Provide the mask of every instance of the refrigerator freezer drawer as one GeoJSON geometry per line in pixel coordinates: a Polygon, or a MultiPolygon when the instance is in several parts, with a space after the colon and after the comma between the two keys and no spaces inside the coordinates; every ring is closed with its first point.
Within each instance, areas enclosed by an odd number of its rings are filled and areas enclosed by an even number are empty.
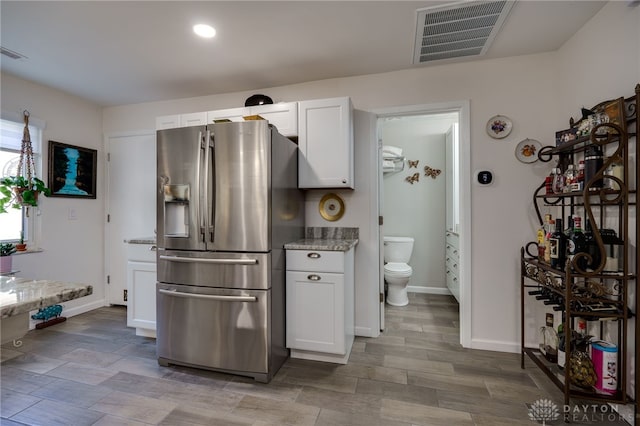
{"type": "Polygon", "coordinates": [[[271,287],[271,253],[241,253],[195,252],[160,250],[158,258],[158,282],[199,286],[244,289],[267,289],[271,287]]]}
{"type": "Polygon", "coordinates": [[[157,355],[161,363],[173,363],[233,372],[249,375],[263,375],[268,373],[270,353],[270,325],[268,315],[271,308],[271,290],[237,290],[177,285],[157,283],[157,355]]]}

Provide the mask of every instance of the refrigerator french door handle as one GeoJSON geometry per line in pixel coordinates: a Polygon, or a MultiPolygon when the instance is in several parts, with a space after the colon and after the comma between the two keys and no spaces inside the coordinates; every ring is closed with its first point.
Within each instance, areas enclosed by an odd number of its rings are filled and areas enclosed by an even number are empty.
{"type": "MultiPolygon", "coordinates": [[[[209,221],[213,221],[215,212],[213,202],[215,195],[214,193],[209,194],[209,185],[213,180],[212,173],[209,169],[212,164],[212,158],[214,154],[214,133],[207,129],[206,145],[205,172],[205,183],[204,188],[206,200],[206,232],[209,236],[209,242],[214,242],[214,225],[209,221]]],[[[215,186],[212,186],[212,190],[215,191],[215,186]]]]}
{"type": "Polygon", "coordinates": [[[258,265],[258,259],[221,259],[199,258],[186,257],[163,255],[161,255],[158,257],[162,260],[166,260],[175,262],[190,263],[222,264],[223,265],[258,265]]]}
{"type": "MultiPolygon", "coordinates": [[[[206,198],[203,198],[203,192],[199,190],[197,210],[198,214],[199,231],[202,241],[205,241],[206,215],[203,211],[204,207],[206,204],[206,198]]],[[[203,188],[203,177],[201,172],[202,162],[202,152],[205,148],[203,145],[203,138],[202,131],[198,131],[198,146],[196,176],[196,181],[199,187],[199,188],[203,188]]]]}
{"type": "Polygon", "coordinates": [[[188,298],[192,298],[212,300],[227,302],[257,302],[257,297],[253,296],[231,296],[213,295],[209,295],[193,293],[187,293],[179,292],[176,290],[171,290],[159,289],[158,291],[163,294],[171,296],[188,298]]]}

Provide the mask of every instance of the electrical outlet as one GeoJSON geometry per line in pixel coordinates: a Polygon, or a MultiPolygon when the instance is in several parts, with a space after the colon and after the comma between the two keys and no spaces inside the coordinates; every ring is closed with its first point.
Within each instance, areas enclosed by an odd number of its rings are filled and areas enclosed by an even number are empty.
{"type": "Polygon", "coordinates": [[[69,208],[68,211],[68,220],[77,220],[77,213],[75,208],[69,208]]]}

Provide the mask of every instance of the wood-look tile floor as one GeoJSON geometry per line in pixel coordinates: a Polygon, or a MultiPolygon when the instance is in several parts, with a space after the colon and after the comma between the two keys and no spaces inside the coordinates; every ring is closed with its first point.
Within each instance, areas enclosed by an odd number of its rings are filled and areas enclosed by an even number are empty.
{"type": "MultiPolygon", "coordinates": [[[[412,294],[407,307],[388,307],[386,311],[386,329],[379,338],[357,338],[347,365],[289,359],[269,384],[261,384],[247,378],[182,367],[161,367],[156,363],[154,339],[135,336],[134,330],[126,327],[126,308],[107,307],[70,318],[65,323],[27,333],[18,349],[9,343],[1,347],[1,425],[8,425],[256,425],[367,425],[524,426],[539,423],[530,419],[530,406],[546,398],[557,405],[561,418],[545,424],[562,424],[562,393],[528,360],[525,371],[520,368],[519,355],[464,349],[459,345],[458,306],[452,297],[412,294]]],[[[571,411],[572,425],[626,425],[618,416],[602,417],[592,405],[585,411],[571,411]]]]}

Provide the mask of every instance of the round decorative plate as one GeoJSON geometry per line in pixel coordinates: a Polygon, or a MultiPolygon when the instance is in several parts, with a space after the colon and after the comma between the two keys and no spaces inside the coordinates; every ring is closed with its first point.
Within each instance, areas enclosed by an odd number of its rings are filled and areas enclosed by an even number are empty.
{"type": "Polygon", "coordinates": [[[487,124],[486,130],[489,135],[494,138],[499,139],[503,138],[509,135],[512,129],[512,122],[508,117],[500,115],[496,115],[490,119],[487,124]]]}
{"type": "Polygon", "coordinates": [[[540,142],[536,140],[527,138],[519,143],[516,147],[515,151],[515,155],[518,160],[524,163],[532,163],[538,160],[538,154],[542,146],[540,142]]]}
{"type": "Polygon", "coordinates": [[[324,195],[319,204],[319,211],[321,215],[325,220],[330,221],[337,221],[343,216],[345,209],[344,203],[340,196],[334,193],[329,193],[324,195]]]}

